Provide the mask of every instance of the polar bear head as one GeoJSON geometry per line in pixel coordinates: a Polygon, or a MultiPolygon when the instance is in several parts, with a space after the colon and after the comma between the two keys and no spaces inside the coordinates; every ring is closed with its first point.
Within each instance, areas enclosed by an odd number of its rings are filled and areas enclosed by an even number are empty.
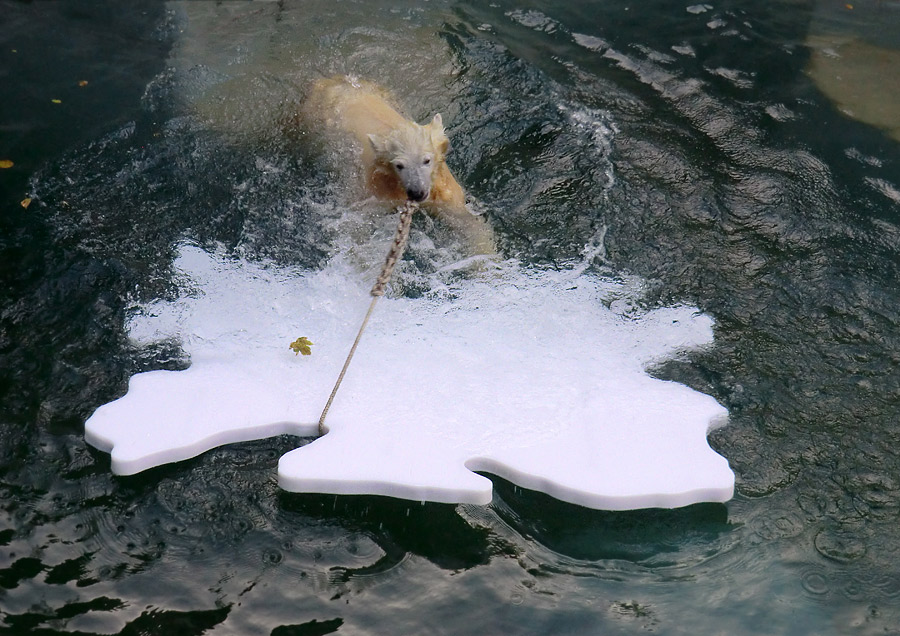
{"type": "Polygon", "coordinates": [[[444,159],[450,142],[445,134],[441,114],[436,114],[431,122],[424,126],[411,122],[392,131],[387,136],[368,135],[375,154],[376,162],[393,171],[410,201],[422,202],[430,196],[432,185],[432,175],[444,159]]]}

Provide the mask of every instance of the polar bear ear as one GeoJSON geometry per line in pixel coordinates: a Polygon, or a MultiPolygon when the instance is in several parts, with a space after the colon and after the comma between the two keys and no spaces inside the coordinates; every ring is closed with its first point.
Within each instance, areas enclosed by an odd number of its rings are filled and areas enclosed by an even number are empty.
{"type": "Polygon", "coordinates": [[[376,155],[380,155],[385,153],[386,147],[386,140],[373,134],[368,134],[368,138],[371,145],[376,155]]]}
{"type": "Polygon", "coordinates": [[[442,117],[440,113],[437,113],[429,125],[431,132],[432,141],[437,151],[443,154],[447,153],[449,146],[449,140],[446,136],[442,121],[442,117]]]}

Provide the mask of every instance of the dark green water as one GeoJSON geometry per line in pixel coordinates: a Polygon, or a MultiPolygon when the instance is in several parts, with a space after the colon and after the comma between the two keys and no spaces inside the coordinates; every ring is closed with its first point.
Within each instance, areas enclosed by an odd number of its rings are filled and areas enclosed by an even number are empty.
{"type": "Polygon", "coordinates": [[[900,8],[896,3],[716,2],[706,6],[672,2],[305,3],[0,2],[0,158],[15,161],[0,176],[0,631],[13,634],[726,634],[900,634],[900,310],[900,141],[836,108],[806,73],[810,36],[828,32],[855,34],[886,52],[900,49],[900,8]],[[496,500],[488,507],[413,504],[381,498],[304,496],[283,493],[274,482],[276,459],[298,442],[284,438],[232,446],[127,479],[111,475],[108,456],[85,445],[82,422],[96,407],[122,394],[133,372],[185,365],[177,344],[141,350],[128,342],[124,324],[131,304],[172,294],[170,261],[179,240],[222,245],[238,254],[316,268],[335,241],[318,210],[334,198],[333,177],[298,147],[303,139],[273,132],[280,111],[253,104],[287,104],[306,78],[335,71],[360,73],[393,87],[420,119],[439,106],[452,126],[451,165],[495,226],[504,254],[556,268],[593,253],[596,267],[644,279],[644,304],[691,302],[716,319],[715,345],[655,371],[718,398],[731,420],[709,439],[735,470],[738,491],[733,501],[669,511],[600,512],[570,506],[495,480],[496,500]]]}

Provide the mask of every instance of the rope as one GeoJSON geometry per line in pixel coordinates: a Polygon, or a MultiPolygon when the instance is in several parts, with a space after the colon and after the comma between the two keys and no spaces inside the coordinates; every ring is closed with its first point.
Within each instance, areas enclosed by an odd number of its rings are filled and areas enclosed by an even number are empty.
{"type": "Polygon", "coordinates": [[[404,252],[408,239],[413,214],[418,208],[418,204],[408,201],[400,208],[399,222],[394,236],[392,244],[380,273],[370,292],[372,299],[358,332],[318,422],[318,433],[320,437],[326,433],[324,424],[326,416],[330,408],[373,311],[377,300],[384,294],[394,268],[404,252]]]}

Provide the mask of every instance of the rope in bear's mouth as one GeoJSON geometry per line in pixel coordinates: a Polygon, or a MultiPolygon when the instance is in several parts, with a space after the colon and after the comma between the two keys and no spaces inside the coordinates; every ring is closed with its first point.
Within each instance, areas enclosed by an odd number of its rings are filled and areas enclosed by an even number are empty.
{"type": "Polygon", "coordinates": [[[408,239],[413,214],[419,208],[418,204],[412,201],[408,201],[401,206],[397,206],[400,212],[399,222],[391,246],[379,275],[370,292],[372,299],[358,332],[326,404],[318,421],[318,433],[320,437],[325,434],[325,419],[347,370],[377,301],[384,294],[396,263],[403,255],[408,239]]]}

